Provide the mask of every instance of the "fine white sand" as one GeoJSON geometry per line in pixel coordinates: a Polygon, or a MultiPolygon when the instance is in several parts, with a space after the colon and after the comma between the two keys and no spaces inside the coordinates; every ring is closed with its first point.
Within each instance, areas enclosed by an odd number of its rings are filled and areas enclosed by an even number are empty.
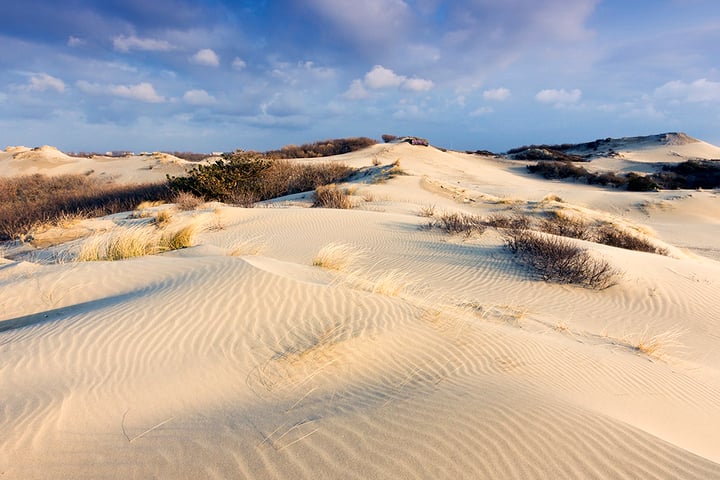
{"type": "MultiPolygon", "coordinates": [[[[720,204],[717,191],[636,193],[547,180],[527,174],[522,163],[398,143],[332,158],[357,167],[398,163],[406,174],[376,183],[367,175],[349,185],[356,208],[348,210],[310,208],[311,194],[300,194],[248,210],[214,203],[186,213],[166,205],[81,223],[68,243],[46,242],[5,253],[0,273],[0,478],[310,478],[493,478],[720,478],[720,204]],[[555,211],[613,222],[669,249],[669,256],[629,251],[587,242],[582,244],[623,272],[618,284],[601,291],[541,282],[513,260],[495,229],[469,237],[449,235],[427,226],[423,211],[483,214],[521,212],[534,215],[555,211]],[[172,227],[194,222],[200,231],[195,247],[121,261],[73,262],[73,255],[97,233],[144,224],[161,210],[170,210],[172,227]],[[637,347],[658,346],[648,354],[637,347]],[[323,263],[315,257],[325,248],[323,263]]],[[[38,171],[71,162],[49,154],[38,171]]]]}

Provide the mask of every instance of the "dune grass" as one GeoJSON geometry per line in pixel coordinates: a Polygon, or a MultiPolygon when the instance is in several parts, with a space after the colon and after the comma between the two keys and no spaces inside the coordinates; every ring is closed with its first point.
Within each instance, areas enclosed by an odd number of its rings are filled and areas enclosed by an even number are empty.
{"type": "Polygon", "coordinates": [[[150,225],[139,225],[127,227],[120,227],[108,233],[94,235],[84,240],[75,260],[79,262],[96,261],[114,261],[156,254],[188,247],[193,245],[198,226],[192,223],[171,231],[160,230],[150,225]]]}
{"type": "Polygon", "coordinates": [[[330,243],[319,250],[313,260],[313,265],[332,270],[342,271],[346,270],[354,263],[358,260],[362,252],[352,245],[341,243],[330,243]]]}

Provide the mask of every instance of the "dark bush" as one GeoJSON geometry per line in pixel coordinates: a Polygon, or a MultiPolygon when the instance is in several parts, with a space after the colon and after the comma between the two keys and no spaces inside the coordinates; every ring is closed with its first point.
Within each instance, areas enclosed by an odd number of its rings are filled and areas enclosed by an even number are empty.
{"type": "Polygon", "coordinates": [[[383,134],[381,137],[385,144],[386,143],[392,142],[392,141],[397,139],[398,137],[394,135],[388,134],[383,134]]]}
{"type": "Polygon", "coordinates": [[[581,178],[588,176],[588,172],[584,167],[577,166],[570,162],[558,161],[544,161],[536,164],[527,166],[528,171],[542,175],[548,179],[581,178]]]}
{"type": "Polygon", "coordinates": [[[332,139],[301,145],[287,145],[278,150],[265,152],[265,157],[273,159],[313,158],[337,155],[348,153],[366,148],[373,145],[377,144],[377,141],[366,137],[353,137],[349,138],[332,139]]]}
{"type": "Polygon", "coordinates": [[[659,181],[664,188],[716,188],[720,187],[720,160],[690,160],[673,166],[663,166],[663,172],[657,174],[659,181]]]}
{"type": "Polygon", "coordinates": [[[173,190],[189,192],[207,200],[229,201],[234,196],[243,195],[258,191],[260,180],[260,174],[270,166],[270,160],[255,152],[238,152],[223,154],[223,158],[208,165],[197,165],[184,177],[172,177],[168,175],[168,183],[173,190]]]}
{"type": "Polygon", "coordinates": [[[593,241],[603,244],[620,248],[663,255],[668,255],[668,250],[657,247],[647,240],[639,236],[636,236],[621,230],[609,224],[605,224],[595,229],[593,241]]]}
{"type": "Polygon", "coordinates": [[[504,231],[505,243],[509,251],[513,253],[520,262],[531,267],[541,279],[549,282],[567,284],[576,284],[586,288],[599,289],[605,289],[615,284],[619,272],[612,267],[607,261],[592,256],[588,251],[561,237],[549,236],[526,230],[512,229],[504,231]]]}
{"type": "Polygon", "coordinates": [[[477,216],[463,213],[445,213],[437,218],[434,222],[433,225],[450,234],[462,234],[469,236],[475,233],[481,234],[486,230],[486,225],[483,219],[477,216]]]}
{"type": "Polygon", "coordinates": [[[580,219],[573,218],[563,215],[556,215],[551,218],[541,220],[538,226],[539,230],[550,234],[584,240],[592,240],[593,236],[592,226],[588,223],[580,219]]]}
{"type": "Polygon", "coordinates": [[[343,180],[353,172],[351,168],[339,163],[310,163],[300,164],[282,160],[271,160],[256,152],[245,152],[240,151],[230,154],[224,154],[222,159],[211,164],[195,166],[186,177],[167,177],[172,190],[189,192],[206,200],[216,200],[250,206],[256,202],[295,193],[314,190],[319,186],[343,180]]]}
{"type": "Polygon", "coordinates": [[[627,189],[630,191],[657,191],[660,187],[654,180],[652,175],[641,175],[634,172],[631,172],[626,175],[627,181],[627,189]]]}

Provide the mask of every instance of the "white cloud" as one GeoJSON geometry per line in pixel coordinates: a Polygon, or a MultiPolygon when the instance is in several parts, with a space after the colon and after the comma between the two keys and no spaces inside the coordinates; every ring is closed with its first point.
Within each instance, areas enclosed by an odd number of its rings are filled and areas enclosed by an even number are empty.
{"type": "Polygon", "coordinates": [[[91,95],[104,95],[113,96],[150,103],[161,103],[165,101],[164,97],[157,94],[152,84],[145,82],[134,85],[105,85],[92,83],[81,80],[76,83],[77,88],[84,93],[91,95]]]}
{"type": "Polygon", "coordinates": [[[494,112],[494,109],[491,107],[484,106],[475,110],[468,115],[473,116],[479,116],[486,115],[490,114],[494,112]]]}
{"type": "Polygon", "coordinates": [[[351,89],[358,90],[360,86],[372,89],[402,88],[402,89],[415,92],[428,91],[434,87],[434,83],[430,80],[415,77],[409,78],[403,75],[398,75],[392,70],[376,64],[365,76],[363,80],[354,80],[351,89]]]}
{"type": "Polygon", "coordinates": [[[35,75],[30,78],[30,82],[26,89],[32,91],[39,91],[54,90],[58,92],[63,92],[65,89],[65,85],[63,81],[46,73],[40,73],[42,74],[35,75]]]}
{"type": "Polygon", "coordinates": [[[356,79],[351,82],[349,89],[344,93],[344,97],[354,100],[367,98],[370,96],[365,87],[361,79],[356,79]]]}
{"type": "Polygon", "coordinates": [[[245,69],[247,65],[245,61],[238,57],[235,57],[232,62],[231,64],[232,68],[236,70],[240,70],[245,69]]]}
{"type": "Polygon", "coordinates": [[[720,102],[720,82],[713,82],[704,78],[688,83],[679,80],[671,81],[659,87],[654,91],[657,98],[687,102],[720,102]]]}
{"type": "Polygon", "coordinates": [[[574,89],[570,91],[563,89],[546,89],[537,93],[535,97],[537,101],[544,103],[551,103],[557,105],[564,105],[576,103],[579,101],[582,95],[582,91],[578,89],[574,89]]]}
{"type": "Polygon", "coordinates": [[[174,48],[172,44],[164,40],[161,40],[149,38],[140,38],[133,35],[129,36],[120,35],[113,38],[113,46],[115,50],[125,53],[132,50],[151,51],[168,51],[174,48]]]}
{"type": "Polygon", "coordinates": [[[183,96],[183,101],[188,104],[201,106],[202,105],[212,105],[217,103],[215,97],[211,95],[206,91],[202,89],[195,89],[184,92],[186,93],[183,96]]]}
{"type": "Polygon", "coordinates": [[[417,78],[412,78],[404,81],[402,85],[402,89],[418,92],[431,90],[434,86],[434,83],[430,80],[423,79],[417,78]]]}
{"type": "Polygon", "coordinates": [[[406,81],[406,77],[396,74],[391,70],[379,65],[375,65],[369,73],[365,74],[364,83],[368,88],[375,89],[380,89],[384,88],[397,87],[406,81]]]}
{"type": "Polygon", "coordinates": [[[483,92],[483,98],[487,100],[503,101],[510,97],[511,93],[509,89],[501,87],[501,88],[490,89],[483,92]]]}
{"type": "Polygon", "coordinates": [[[201,49],[191,57],[191,61],[196,64],[216,67],[220,65],[220,60],[217,54],[211,49],[201,49]]]}
{"type": "Polygon", "coordinates": [[[86,41],[80,38],[72,36],[69,36],[68,40],[67,41],[67,45],[70,47],[78,47],[83,45],[86,44],[86,41]]]}

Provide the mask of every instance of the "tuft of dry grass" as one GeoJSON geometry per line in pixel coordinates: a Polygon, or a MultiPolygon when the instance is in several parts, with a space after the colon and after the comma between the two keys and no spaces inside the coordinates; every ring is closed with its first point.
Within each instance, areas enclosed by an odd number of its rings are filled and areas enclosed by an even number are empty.
{"type": "Polygon", "coordinates": [[[362,252],[352,245],[341,243],[331,243],[321,248],[313,260],[313,265],[332,270],[342,271],[348,269],[360,257],[362,252]]]}
{"type": "Polygon", "coordinates": [[[170,210],[166,209],[164,210],[158,211],[153,221],[154,224],[159,227],[163,227],[170,223],[172,218],[172,214],[170,210]]]}
{"type": "Polygon", "coordinates": [[[83,242],[76,258],[77,262],[96,261],[112,261],[156,254],[171,250],[175,250],[192,246],[197,229],[196,224],[190,224],[171,232],[158,233],[156,228],[145,225],[122,227],[105,234],[93,235],[83,242]]]}
{"type": "Polygon", "coordinates": [[[182,211],[196,210],[205,203],[203,199],[189,192],[183,192],[179,192],[173,197],[172,202],[176,204],[177,208],[182,211]]]}
{"type": "Polygon", "coordinates": [[[351,209],[353,205],[348,195],[334,184],[328,184],[330,185],[318,186],[315,192],[313,207],[317,207],[341,209],[351,209]]]}
{"type": "Polygon", "coordinates": [[[418,212],[418,216],[426,218],[429,218],[434,217],[436,208],[434,204],[429,204],[431,205],[423,205],[418,212]]]}
{"type": "Polygon", "coordinates": [[[679,341],[680,336],[684,333],[682,329],[678,328],[655,334],[650,334],[647,326],[643,331],[635,334],[627,335],[620,340],[620,342],[637,352],[659,360],[663,360],[682,349],[682,345],[679,341]]]}
{"type": "Polygon", "coordinates": [[[191,223],[173,231],[164,233],[160,238],[157,245],[158,251],[167,251],[176,250],[193,246],[195,237],[198,231],[197,224],[191,223]]]}

